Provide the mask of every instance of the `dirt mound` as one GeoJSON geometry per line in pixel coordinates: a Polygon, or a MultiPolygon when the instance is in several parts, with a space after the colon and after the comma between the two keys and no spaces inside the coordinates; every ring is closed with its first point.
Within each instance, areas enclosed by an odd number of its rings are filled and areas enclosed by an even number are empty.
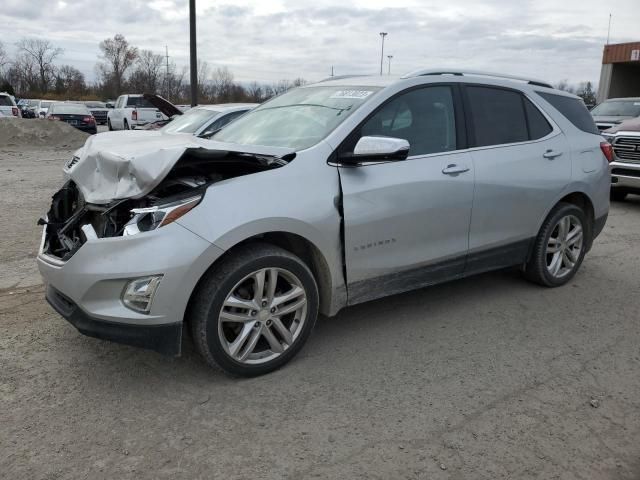
{"type": "Polygon", "coordinates": [[[6,119],[0,121],[0,147],[14,146],[21,147],[38,147],[42,146],[53,147],[80,148],[83,145],[89,135],[80,131],[64,122],[38,119],[6,119]]]}

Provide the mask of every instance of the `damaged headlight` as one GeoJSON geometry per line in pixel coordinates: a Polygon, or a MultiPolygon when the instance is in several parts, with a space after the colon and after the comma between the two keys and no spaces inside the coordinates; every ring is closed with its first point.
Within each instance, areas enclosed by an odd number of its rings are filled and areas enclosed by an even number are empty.
{"type": "Polygon", "coordinates": [[[200,201],[203,195],[199,195],[171,203],[143,208],[136,208],[131,210],[133,216],[129,222],[124,226],[123,236],[134,235],[142,232],[151,231],[171,223],[184,215],[196,206],[200,201]]]}

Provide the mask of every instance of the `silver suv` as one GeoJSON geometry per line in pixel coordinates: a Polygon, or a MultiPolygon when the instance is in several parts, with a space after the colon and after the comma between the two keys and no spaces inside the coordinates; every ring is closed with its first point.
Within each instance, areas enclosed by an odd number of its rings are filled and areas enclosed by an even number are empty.
{"type": "Polygon", "coordinates": [[[541,82],[479,73],[422,70],[397,78],[384,76],[337,78],[292,90],[264,104],[222,129],[210,141],[187,134],[113,141],[109,135],[92,136],[64,167],[69,180],[56,195],[46,218],[38,264],[47,284],[46,296],[51,305],[83,334],[178,355],[184,329],[190,332],[197,349],[207,362],[238,376],[262,375],[284,364],[299,351],[310,334],[319,313],[332,316],[346,306],[482,272],[507,267],[520,267],[529,280],[549,288],[563,285],[573,277],[606,221],[609,205],[611,145],[602,139],[582,100],[541,82]]]}

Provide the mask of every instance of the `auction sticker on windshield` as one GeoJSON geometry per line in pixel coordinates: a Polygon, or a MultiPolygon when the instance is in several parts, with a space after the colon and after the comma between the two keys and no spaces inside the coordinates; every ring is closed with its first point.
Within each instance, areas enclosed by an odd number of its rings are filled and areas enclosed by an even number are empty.
{"type": "Polygon", "coordinates": [[[340,90],[332,94],[330,98],[334,98],[357,99],[363,99],[367,97],[373,93],[373,91],[367,90],[340,90]]]}

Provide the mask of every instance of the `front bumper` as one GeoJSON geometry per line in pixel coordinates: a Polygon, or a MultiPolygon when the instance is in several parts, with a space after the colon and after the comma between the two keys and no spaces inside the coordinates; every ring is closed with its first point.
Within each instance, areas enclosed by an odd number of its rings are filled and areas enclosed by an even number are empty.
{"type": "Polygon", "coordinates": [[[640,191],[640,164],[628,163],[616,160],[610,164],[611,180],[611,187],[615,189],[620,189],[640,191]]]}
{"type": "Polygon", "coordinates": [[[81,334],[100,339],[133,346],[150,349],[165,355],[176,356],[181,353],[182,322],[157,325],[145,325],[127,324],[103,321],[86,313],[74,302],[50,285],[48,285],[46,291],[46,299],[53,309],[71,323],[81,334]]]}
{"type": "Polygon", "coordinates": [[[179,354],[182,321],[192,292],[203,274],[224,251],[220,249],[175,222],[160,229],[131,236],[104,238],[88,241],[66,262],[44,254],[41,247],[37,260],[39,269],[47,286],[47,299],[54,309],[73,324],[82,333],[92,336],[143,347],[174,355],[179,354]],[[126,307],[120,299],[125,286],[132,278],[163,274],[148,314],[139,313],[126,307]]]}

